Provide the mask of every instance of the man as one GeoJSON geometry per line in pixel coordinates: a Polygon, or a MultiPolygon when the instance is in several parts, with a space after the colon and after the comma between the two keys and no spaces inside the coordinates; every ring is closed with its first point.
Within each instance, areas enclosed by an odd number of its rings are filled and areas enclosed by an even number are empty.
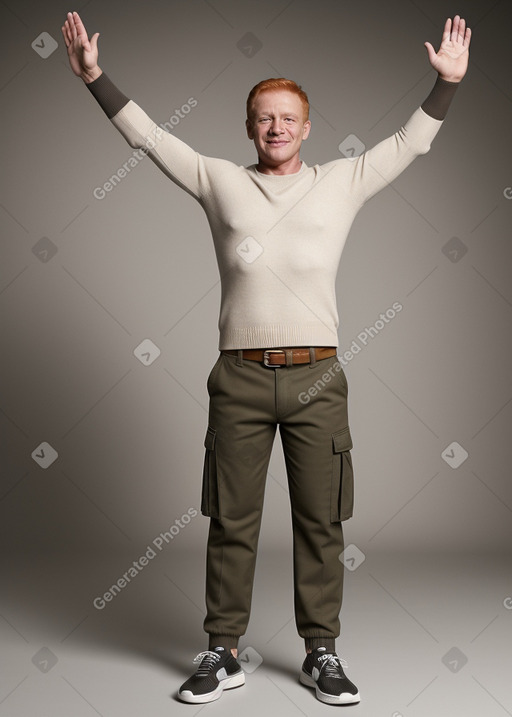
{"type": "Polygon", "coordinates": [[[339,158],[321,166],[308,167],[299,157],[301,144],[310,134],[308,97],[298,84],[283,78],[264,80],[252,89],[247,101],[246,131],[257,151],[258,163],[247,167],[201,155],[173,135],[160,129],[136,103],[126,97],[98,67],[97,32],[90,40],[77,13],[69,13],[62,29],[72,70],[82,78],[116,128],[133,148],[142,148],[171,180],[191,194],[204,208],[211,228],[222,284],[219,355],[206,381],[210,400],[205,446],[201,512],[210,518],[207,552],[206,598],[207,612],[203,626],[209,637],[208,649],[196,655],[197,671],[179,688],[178,697],[186,702],[199,703],[217,700],[224,690],[245,684],[245,675],[236,658],[239,637],[245,633],[248,624],[266,473],[277,424],[283,444],[292,510],[295,620],[306,649],[299,682],[314,689],[319,700],[333,705],[359,702],[359,690],[345,675],[334,645],[339,632],[343,581],[343,524],[353,512],[353,473],[347,403],[348,383],[336,355],[338,319],[334,284],[344,243],[357,210],[372,196],[395,178],[414,158],[427,152],[443,121],[454,92],[466,73],[471,32],[462,18],[447,19],[439,52],[426,42],[429,61],[438,74],[433,90],[400,130],[357,158],[339,158]]]}

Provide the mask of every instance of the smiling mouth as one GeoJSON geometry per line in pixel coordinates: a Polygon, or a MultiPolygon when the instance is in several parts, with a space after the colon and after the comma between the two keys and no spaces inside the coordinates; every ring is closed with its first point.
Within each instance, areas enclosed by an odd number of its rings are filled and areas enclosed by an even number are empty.
{"type": "Polygon", "coordinates": [[[273,145],[281,145],[289,143],[285,140],[280,140],[282,141],[277,140],[271,141],[273,140],[268,140],[267,143],[273,145]]]}

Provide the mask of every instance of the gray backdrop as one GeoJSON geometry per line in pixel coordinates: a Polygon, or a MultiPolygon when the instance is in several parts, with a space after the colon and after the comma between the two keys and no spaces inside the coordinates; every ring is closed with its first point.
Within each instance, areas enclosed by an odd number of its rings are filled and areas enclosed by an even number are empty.
{"type": "MultiPolygon", "coordinates": [[[[257,158],[243,126],[248,89],[264,77],[290,76],[310,94],[312,130],[301,155],[309,166],[341,156],[339,146],[352,133],[367,148],[396,131],[428,95],[436,77],[422,42],[429,40],[438,48],[445,17],[460,11],[474,31],[469,70],[429,153],[417,159],[396,181],[371,200],[355,219],[338,273],[339,355],[355,344],[359,350],[346,365],[356,484],[355,515],[345,526],[346,540],[364,554],[408,549],[414,553],[504,553],[510,550],[512,498],[509,458],[512,407],[510,239],[512,205],[510,7],[507,2],[425,0],[376,2],[258,2],[227,0],[129,3],[89,1],[78,8],[90,35],[99,30],[99,67],[158,123],[171,122],[173,133],[202,153],[249,165],[257,158]],[[371,339],[367,331],[395,301],[404,308],[371,339]],[[198,103],[182,119],[177,112],[192,96],[198,103]]],[[[202,578],[208,520],[198,513],[208,404],[206,377],[217,356],[220,285],[211,236],[200,206],[145,158],[102,200],[93,195],[133,153],[81,81],[70,70],[60,28],[70,7],[55,0],[41,4],[21,0],[0,5],[1,38],[2,162],[0,305],[2,328],[0,424],[2,446],[0,524],[6,566],[32,575],[24,597],[38,593],[33,608],[67,617],[61,626],[71,628],[105,589],[162,533],[177,525],[163,549],[169,562],[194,549],[201,557],[187,569],[202,578]],[[98,564],[119,554],[109,568],[61,594],[58,581],[89,559],[98,564]],[[140,344],[148,338],[154,345],[142,361],[140,344]]],[[[290,510],[282,450],[277,433],[268,479],[260,548],[291,547],[290,510]]],[[[5,590],[5,616],[21,615],[21,583],[11,582],[5,590]]]]}

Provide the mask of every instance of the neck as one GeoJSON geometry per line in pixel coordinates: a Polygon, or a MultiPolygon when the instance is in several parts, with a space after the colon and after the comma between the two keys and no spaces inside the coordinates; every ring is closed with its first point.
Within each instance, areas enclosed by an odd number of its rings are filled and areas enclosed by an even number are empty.
{"type": "Polygon", "coordinates": [[[299,172],[302,166],[302,162],[297,155],[285,163],[274,166],[262,162],[260,157],[258,164],[256,164],[256,168],[261,174],[278,175],[282,175],[293,174],[299,172]]]}

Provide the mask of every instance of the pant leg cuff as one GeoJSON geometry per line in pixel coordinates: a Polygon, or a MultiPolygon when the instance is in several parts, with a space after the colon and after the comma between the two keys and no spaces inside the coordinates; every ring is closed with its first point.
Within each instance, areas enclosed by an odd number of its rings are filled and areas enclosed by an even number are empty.
{"type": "Polygon", "coordinates": [[[306,650],[313,650],[318,647],[324,646],[328,652],[336,652],[335,643],[335,637],[304,637],[305,642],[305,646],[306,650]]]}
{"type": "Polygon", "coordinates": [[[237,649],[238,647],[239,636],[220,634],[209,633],[209,645],[207,649],[212,650],[214,647],[221,646],[228,650],[237,649]]]}

